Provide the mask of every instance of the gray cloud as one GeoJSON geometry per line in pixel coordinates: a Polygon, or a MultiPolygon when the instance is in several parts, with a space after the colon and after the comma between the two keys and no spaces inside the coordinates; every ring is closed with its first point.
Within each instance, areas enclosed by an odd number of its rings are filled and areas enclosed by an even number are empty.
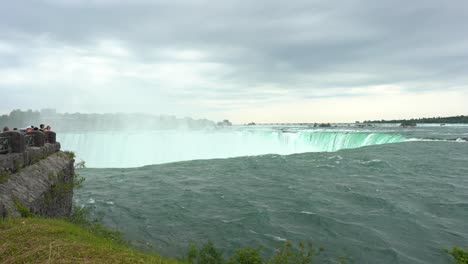
{"type": "MultiPolygon", "coordinates": [[[[11,1],[4,3],[0,12],[0,77],[3,70],[24,75],[24,69],[35,63],[39,65],[28,70],[35,73],[43,64],[44,56],[59,59],[67,53],[79,58],[91,57],[111,63],[115,75],[120,76],[116,92],[132,89],[139,93],[166,96],[165,107],[179,106],[181,100],[207,99],[212,100],[248,99],[257,102],[275,101],[277,97],[312,98],[365,95],[365,91],[358,93],[351,91],[355,87],[386,85],[397,85],[406,92],[440,91],[450,88],[467,92],[468,36],[465,32],[468,25],[468,2],[461,0],[449,1],[378,1],[366,0],[344,1],[321,1],[301,0],[288,2],[267,0],[251,1],[101,1],[95,0],[81,1],[37,1],[11,1]],[[195,82],[167,83],[170,73],[180,65],[185,70],[196,69],[190,76],[195,82]],[[98,48],[102,41],[116,42],[126,55],[120,55],[115,51],[98,48]],[[141,72],[130,72],[133,66],[141,67],[141,72]],[[201,54],[190,54],[192,50],[201,54]]],[[[41,87],[49,87],[53,90],[64,84],[62,80],[50,80],[42,76],[41,87]]],[[[92,81],[82,83],[77,78],[70,87],[83,86],[99,87],[106,84],[97,84],[92,81]]],[[[10,83],[0,82],[0,92],[5,93],[10,83]]],[[[173,78],[185,78],[183,73],[173,78]]],[[[120,104],[117,98],[112,104],[120,104]]],[[[26,88],[32,84],[21,84],[26,88]]],[[[226,103],[226,109],[233,108],[226,103]]]]}

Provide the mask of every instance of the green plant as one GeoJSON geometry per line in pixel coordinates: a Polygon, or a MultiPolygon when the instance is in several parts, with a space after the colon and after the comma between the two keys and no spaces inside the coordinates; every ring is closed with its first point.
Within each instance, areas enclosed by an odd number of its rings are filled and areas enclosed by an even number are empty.
{"type": "Polygon", "coordinates": [[[74,152],[72,151],[64,151],[63,153],[70,159],[74,159],[76,156],[74,152]]]}
{"type": "Polygon", "coordinates": [[[48,174],[48,178],[50,182],[51,181],[54,179],[55,175],[54,171],[52,170],[50,170],[48,174]]]}
{"type": "Polygon", "coordinates": [[[257,247],[259,248],[254,248],[247,246],[248,247],[241,248],[236,250],[234,254],[229,259],[227,263],[230,264],[262,264],[264,259],[260,256],[259,252],[261,248],[261,246],[257,247]]]}
{"type": "Polygon", "coordinates": [[[44,204],[49,205],[51,205],[53,202],[61,199],[72,191],[74,187],[74,180],[68,181],[70,182],[65,182],[65,174],[63,171],[59,171],[56,175],[57,179],[52,185],[48,191],[44,194],[44,204]]]}
{"type": "Polygon", "coordinates": [[[187,262],[159,256],[156,252],[146,253],[101,237],[91,233],[86,229],[63,219],[32,217],[34,218],[10,218],[0,219],[0,263],[140,263],[183,264],[187,262]]]}
{"type": "Polygon", "coordinates": [[[59,171],[57,174],[57,178],[61,180],[63,180],[65,177],[65,173],[63,171],[59,171]]]}
{"type": "Polygon", "coordinates": [[[121,233],[117,230],[112,230],[108,229],[102,225],[100,219],[91,217],[91,213],[89,209],[85,207],[74,207],[71,215],[67,219],[68,221],[77,225],[85,229],[89,232],[100,237],[116,242],[123,245],[128,245],[128,242],[124,240],[121,233]]]}
{"type": "Polygon", "coordinates": [[[86,168],[85,163],[85,161],[79,161],[81,162],[77,162],[74,166],[75,169],[73,177],[73,182],[74,188],[80,188],[82,184],[85,180],[85,178],[84,177],[80,177],[80,173],[79,175],[76,171],[80,169],[86,168]]]}
{"type": "Polygon", "coordinates": [[[215,248],[213,243],[210,241],[203,245],[199,252],[198,251],[197,262],[199,264],[220,264],[225,263],[224,259],[222,255],[222,252],[215,248]]]}
{"type": "Polygon", "coordinates": [[[27,218],[32,217],[34,216],[27,207],[26,207],[15,197],[14,196],[13,201],[15,206],[18,211],[21,215],[23,217],[27,218]]]}
{"type": "Polygon", "coordinates": [[[450,250],[445,249],[445,252],[449,254],[453,257],[457,264],[468,264],[468,248],[466,249],[461,248],[456,246],[455,246],[450,250]]]}
{"type": "Polygon", "coordinates": [[[75,162],[74,168],[77,169],[81,169],[86,168],[85,161],[81,161],[76,163],[75,162]]]}
{"type": "Polygon", "coordinates": [[[76,188],[80,188],[85,180],[85,178],[83,177],[76,177],[80,175],[77,174],[76,175],[73,179],[73,187],[76,188]]]}
{"type": "Polygon", "coordinates": [[[190,264],[194,264],[196,263],[196,259],[198,255],[198,251],[196,243],[192,242],[191,242],[187,251],[187,259],[190,264]]]}
{"type": "MultiPolygon", "coordinates": [[[[312,263],[314,252],[311,242],[306,245],[302,242],[299,243],[297,249],[292,242],[288,241],[281,246],[273,257],[269,259],[267,263],[272,264],[307,264],[312,263]]],[[[320,248],[318,252],[323,251],[323,248],[320,248]]]]}

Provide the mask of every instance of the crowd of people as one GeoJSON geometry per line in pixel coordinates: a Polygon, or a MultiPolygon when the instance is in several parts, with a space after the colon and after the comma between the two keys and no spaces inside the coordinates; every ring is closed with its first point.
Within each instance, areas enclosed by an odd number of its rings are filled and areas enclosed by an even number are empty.
{"type": "MultiPolygon", "coordinates": [[[[34,131],[40,131],[45,132],[52,131],[50,126],[49,125],[45,126],[44,124],[40,124],[40,126],[38,127],[32,125],[25,128],[20,129],[16,128],[13,128],[13,131],[17,131],[24,132],[28,133],[34,131]]],[[[3,132],[7,132],[10,131],[9,127],[5,126],[3,129],[3,132]]]]}

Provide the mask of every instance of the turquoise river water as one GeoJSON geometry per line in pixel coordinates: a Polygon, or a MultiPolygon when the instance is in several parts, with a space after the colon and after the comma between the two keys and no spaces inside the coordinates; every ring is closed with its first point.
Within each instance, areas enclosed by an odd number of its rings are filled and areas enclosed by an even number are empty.
{"type": "Polygon", "coordinates": [[[84,185],[75,192],[75,205],[89,207],[109,227],[118,229],[139,247],[156,250],[164,255],[182,256],[190,241],[204,242],[210,240],[227,254],[242,246],[263,244],[262,255],[271,255],[277,245],[286,240],[307,241],[326,249],[319,257],[320,263],[335,263],[339,256],[345,256],[349,263],[450,263],[450,257],[441,250],[455,245],[468,246],[468,142],[468,126],[423,126],[418,128],[378,127],[362,128],[344,127],[321,129],[302,127],[237,127],[213,131],[197,131],[101,132],[77,134],[58,134],[63,149],[74,150],[89,166],[78,173],[87,178],[84,185]]]}

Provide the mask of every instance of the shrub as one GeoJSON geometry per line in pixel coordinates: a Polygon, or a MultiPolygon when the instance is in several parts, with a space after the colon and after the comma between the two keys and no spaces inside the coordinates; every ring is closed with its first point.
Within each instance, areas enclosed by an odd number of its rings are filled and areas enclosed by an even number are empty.
{"type": "Polygon", "coordinates": [[[63,153],[70,159],[74,159],[76,156],[74,152],[70,151],[64,151],[63,153]]]}
{"type": "Polygon", "coordinates": [[[261,247],[257,248],[253,248],[248,246],[247,247],[241,248],[236,250],[234,254],[229,259],[227,263],[230,264],[262,264],[264,259],[260,256],[259,252],[261,248],[261,247]]]}
{"type": "Polygon", "coordinates": [[[446,248],[445,252],[446,252],[452,256],[455,260],[457,264],[468,264],[468,247],[467,249],[463,249],[459,247],[455,246],[450,250],[447,250],[446,248]]]}
{"type": "Polygon", "coordinates": [[[198,255],[198,251],[197,247],[195,243],[191,242],[188,249],[187,254],[187,259],[190,264],[194,264],[196,263],[196,259],[198,255]]]}
{"type": "Polygon", "coordinates": [[[101,224],[101,219],[91,217],[91,213],[89,209],[85,207],[74,207],[71,215],[67,219],[68,221],[81,227],[85,229],[89,232],[93,234],[106,239],[111,240],[123,245],[128,245],[128,242],[124,240],[121,233],[117,230],[112,230],[108,229],[101,224]]]}
{"type": "MultiPolygon", "coordinates": [[[[306,245],[302,242],[300,242],[298,248],[295,248],[292,242],[287,241],[280,247],[276,253],[267,263],[272,264],[307,264],[312,263],[314,252],[311,242],[306,245]]],[[[321,247],[319,251],[324,251],[321,247]]]]}
{"type": "Polygon", "coordinates": [[[205,244],[201,249],[198,254],[197,263],[200,264],[220,264],[224,263],[224,259],[222,255],[221,251],[220,251],[214,247],[213,243],[210,241],[205,244]]]}

